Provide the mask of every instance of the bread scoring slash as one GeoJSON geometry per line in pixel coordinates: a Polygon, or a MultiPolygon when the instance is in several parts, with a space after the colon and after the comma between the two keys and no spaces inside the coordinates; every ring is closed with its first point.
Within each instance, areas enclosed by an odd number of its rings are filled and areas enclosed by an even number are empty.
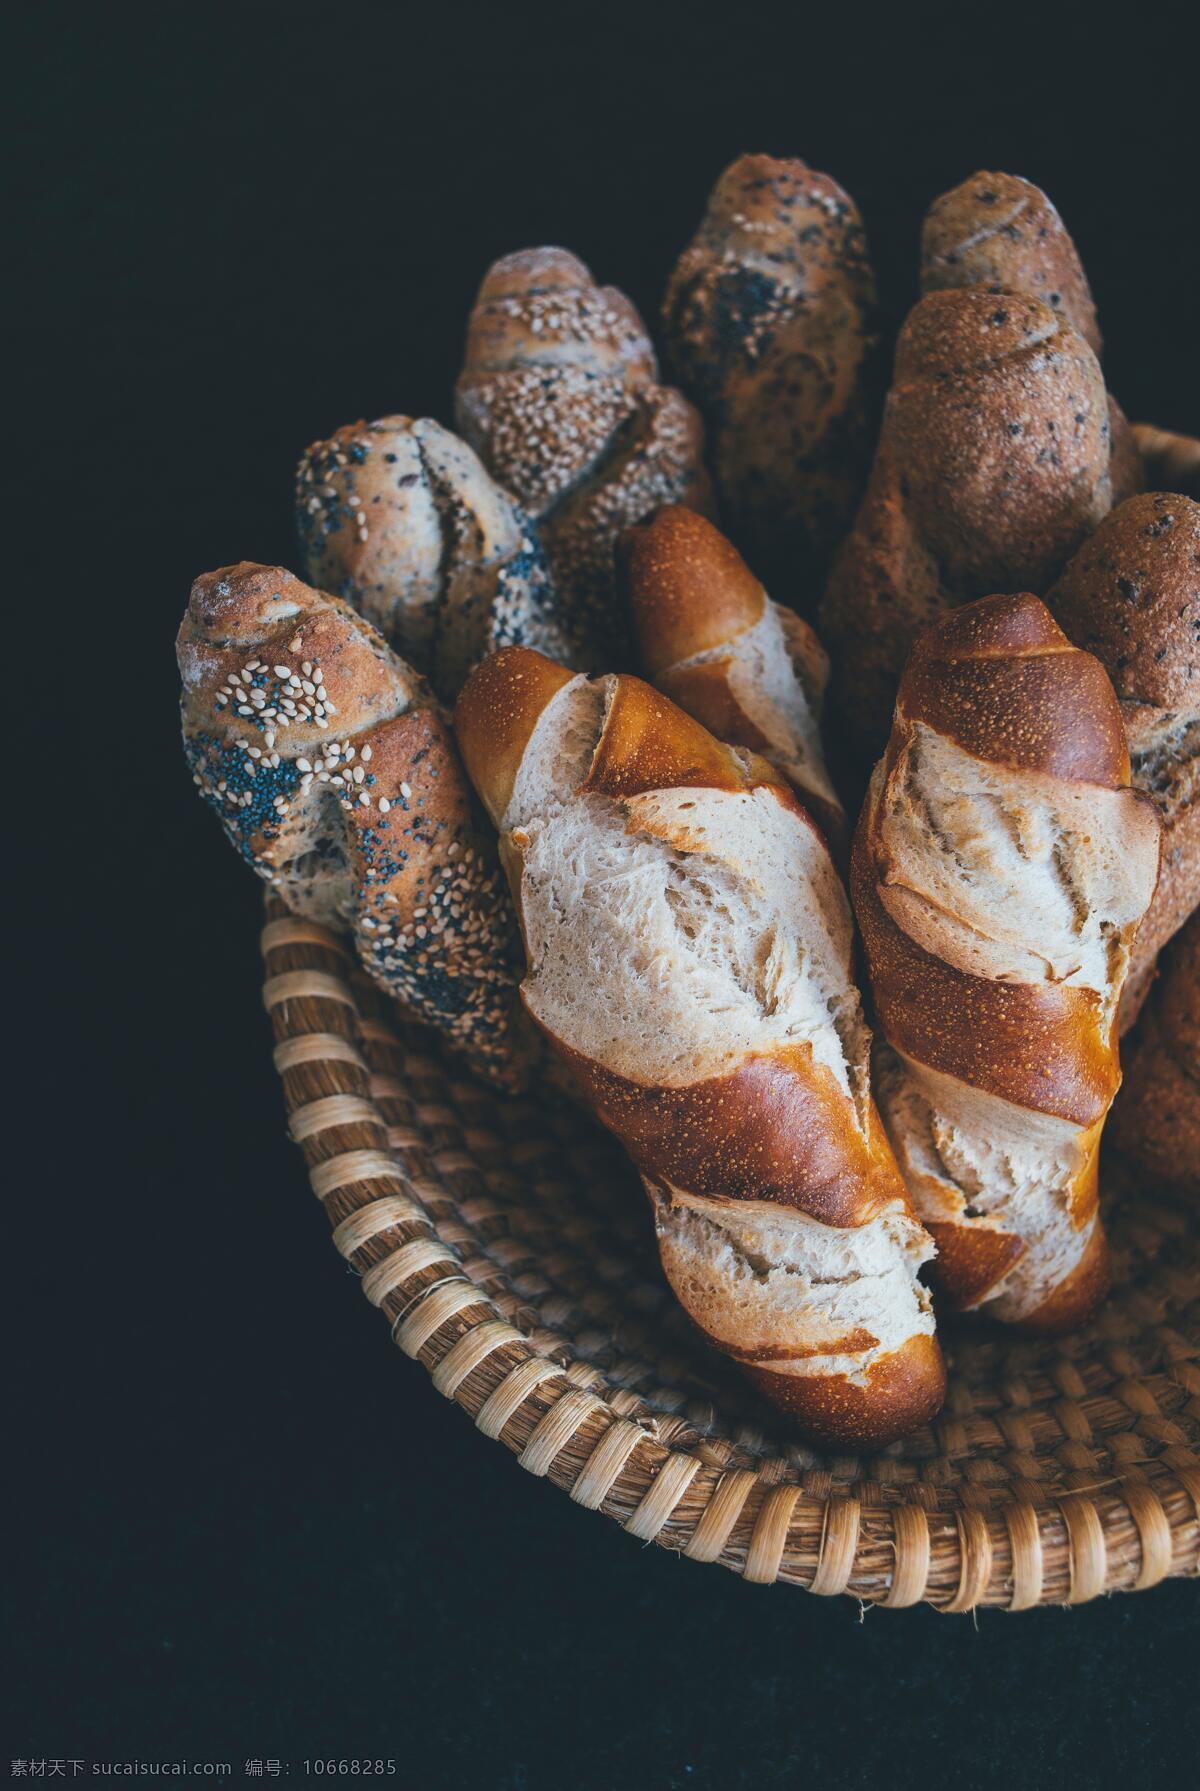
{"type": "Polygon", "coordinates": [[[756,755],[723,745],[651,687],[627,675],[588,680],[523,649],[491,657],[467,680],[454,722],[468,769],[498,828],[526,947],[522,1000],[605,1125],[621,1140],[641,1174],[653,1208],[662,1264],[676,1296],[698,1327],[813,1438],[832,1445],[877,1446],[929,1419],[943,1399],[944,1371],[928,1295],[917,1277],[932,1248],[912,1210],[870,1094],[869,1036],[852,979],[850,910],[823,838],[780,774],[756,755]]]}

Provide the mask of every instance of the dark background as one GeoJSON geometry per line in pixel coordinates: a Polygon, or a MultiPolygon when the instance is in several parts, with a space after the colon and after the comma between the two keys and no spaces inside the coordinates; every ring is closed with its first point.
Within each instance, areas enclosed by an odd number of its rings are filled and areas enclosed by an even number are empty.
{"type": "Polygon", "coordinates": [[[1182,1784],[1196,1763],[1196,1590],[1181,1583],[1068,1612],[943,1618],[926,1609],[894,1614],[757,1587],[639,1545],[519,1470],[401,1358],[337,1262],[284,1124],[259,997],[258,894],[193,797],[177,746],[172,638],[194,573],[241,557],[291,562],[290,474],[305,442],[358,415],[448,413],[465,316],[481,271],[496,253],[545,240],[567,243],[653,315],[663,280],[721,166],[745,148],[801,154],[835,174],[861,202],[893,324],[913,297],[918,224],[929,199],[979,166],[1019,171],[1046,186],[1075,234],[1102,310],[1108,379],[1130,415],[1194,431],[1200,423],[1195,62],[1184,6],[1139,7],[1110,35],[1098,8],[728,8],[248,4],[11,10],[4,107],[20,189],[8,284],[24,304],[7,355],[31,417],[14,431],[23,475],[9,525],[3,684],[8,716],[10,891],[29,907],[8,932],[9,970],[30,996],[8,1033],[26,1080],[7,1129],[14,1276],[10,1476],[9,1757],[284,1759],[393,1755],[403,1784],[500,1788],[830,1785],[1182,1784]]]}

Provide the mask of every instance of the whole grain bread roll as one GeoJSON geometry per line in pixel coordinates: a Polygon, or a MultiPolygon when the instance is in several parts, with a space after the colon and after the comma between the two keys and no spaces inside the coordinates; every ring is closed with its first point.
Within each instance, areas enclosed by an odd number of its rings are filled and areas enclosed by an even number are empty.
{"type": "Polygon", "coordinates": [[[989,598],[961,607],[919,638],[901,684],[889,746],[872,779],[853,847],[852,887],[884,1049],[876,1069],[882,1112],[915,1205],[938,1245],[935,1282],[945,1300],[1042,1333],[1068,1329],[1089,1315],[1107,1285],[1107,1252],[1097,1208],[1097,1161],[1105,1115],[1120,1083],[1115,1020],[1137,929],[1152,896],[1158,869],[1159,827],[1153,804],[1133,788],[1119,705],[1100,662],[1072,646],[1038,598],[1024,594],[989,598]]]}
{"type": "Polygon", "coordinates": [[[473,665],[501,645],[526,644],[566,661],[582,645],[553,590],[536,526],[511,496],[494,482],[470,446],[434,421],[397,415],[343,426],[330,439],[312,443],[299,463],[296,478],[296,517],[308,578],[316,588],[336,594],[357,608],[450,701],[473,665]]]}
{"type": "Polygon", "coordinates": [[[1067,636],[1102,662],[1119,699],[1131,757],[1133,785],[1154,800],[1163,826],[1162,867],[1156,895],[1138,933],[1120,1019],[1123,1032],[1132,1024],[1151,982],[1156,955],[1200,902],[1200,504],[1179,494],[1148,493],[1129,499],[1112,512],[1077,552],[1047,596],[1047,603],[1067,636]]]}
{"type": "MultiPolygon", "coordinates": [[[[991,293],[1016,292],[1035,297],[1067,320],[1100,358],[1102,342],[1090,286],[1074,244],[1050,198],[1032,182],[1007,174],[981,171],[933,202],[924,222],[921,247],[921,291],[979,287],[991,293]]],[[[1143,488],[1143,471],[1137,443],[1123,411],[1109,394],[1112,500],[1116,504],[1143,488]]]]}
{"type": "Polygon", "coordinates": [[[1126,1049],[1129,1058],[1124,1083],[1113,1107],[1110,1131],[1114,1148],[1142,1174],[1193,1195],[1200,1194],[1200,915],[1198,911],[1187,921],[1163,955],[1163,967],[1138,1031],[1126,1049]]]}
{"type": "Polygon", "coordinates": [[[822,828],[839,863],[848,844],[845,813],[826,766],[820,735],[820,720],[829,662],[813,629],[794,612],[772,602],[731,542],[710,521],[683,507],[671,506],[625,533],[618,554],[642,667],[656,687],[721,741],[761,753],[785,777],[822,828]]]}
{"type": "Polygon", "coordinates": [[[637,310],[618,289],[598,286],[584,263],[564,249],[547,247],[506,255],[487,271],[472,312],[456,399],[457,424],[497,479],[539,524],[558,598],[579,644],[579,662],[592,669],[620,654],[625,619],[615,600],[613,555],[616,541],[625,528],[664,503],[679,502],[701,509],[711,508],[711,489],[703,461],[703,428],[698,414],[679,392],[660,383],[654,350],[637,310]]]}
{"type": "Polygon", "coordinates": [[[705,417],[722,518],[739,545],[774,578],[794,578],[798,606],[812,610],[831,552],[849,524],[866,480],[878,400],[876,289],[862,221],[855,203],[835,181],[799,160],[745,154],[724,171],[711,194],[704,218],[669,278],[663,309],[669,365],[705,417]]]}
{"type": "Polygon", "coordinates": [[[914,307],[902,330],[871,479],[852,531],[836,558],[820,609],[819,628],[833,658],[833,706],[859,759],[883,743],[900,674],[916,637],[950,608],[998,589],[1044,592],[1112,505],[1107,392],[1094,352],[1066,320],[1034,298],[972,290],[933,291],[914,307]]]}
{"type": "Polygon", "coordinates": [[[931,1246],[912,1212],[871,1098],[868,1035],[851,975],[852,925],[847,901],[821,835],[782,778],[764,760],[721,744],[649,685],[626,675],[589,681],[520,648],[489,658],[469,679],[456,706],[455,724],[468,770],[501,833],[501,851],[516,899],[528,959],[521,999],[602,1120],[628,1150],[650,1196],[665,1275],[693,1322],[812,1437],[841,1447],[880,1444],[926,1420],[940,1406],[945,1378],[928,1298],[916,1275],[931,1246]]]}
{"type": "Polygon", "coordinates": [[[203,575],[194,584],[177,640],[184,747],[196,784],[241,856],[299,915],[351,931],[362,964],[412,1018],[428,1023],[472,1068],[504,1088],[521,1085],[537,1043],[516,1002],[516,928],[493,840],[476,809],[446,717],[419,678],[347,604],[312,589],[281,568],[244,562],[203,575]]]}

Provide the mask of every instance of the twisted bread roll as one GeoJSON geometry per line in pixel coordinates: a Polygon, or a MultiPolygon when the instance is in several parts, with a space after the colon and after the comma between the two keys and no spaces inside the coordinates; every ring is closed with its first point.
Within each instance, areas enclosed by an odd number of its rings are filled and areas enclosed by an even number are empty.
{"type": "Polygon", "coordinates": [[[772,602],[731,543],[708,520],[682,507],[667,507],[623,536],[618,550],[641,662],[657,688],[723,742],[757,751],[785,775],[825,833],[837,856],[845,846],[846,818],[826,767],[818,729],[829,663],[814,631],[797,615],[772,602]]]}
{"type": "Polygon", "coordinates": [[[1164,1182],[1192,1194],[1200,1194],[1200,914],[1193,913],[1164,955],[1164,968],[1139,1031],[1133,1041],[1124,1084],[1114,1104],[1111,1127],[1112,1142],[1125,1157],[1164,1182]]]}
{"type": "Polygon", "coordinates": [[[1200,505],[1184,496],[1157,493],[1133,497],[1111,513],[1075,555],[1046,599],[1057,620],[1072,640],[1096,656],[1108,672],[1119,699],[1131,756],[1133,784],[1155,801],[1163,828],[1161,873],[1154,900],[1138,932],[1128,986],[1121,1007],[1121,1030],[1131,1025],[1151,982],[1157,954],[1200,902],[1200,505]]]}
{"type": "MultiPolygon", "coordinates": [[[[922,231],[921,283],[923,292],[977,286],[991,293],[1022,292],[1048,305],[1076,329],[1099,358],[1102,346],[1092,294],[1076,248],[1049,196],[1031,182],[1010,175],[984,172],[976,174],[932,203],[922,231]]],[[[1141,490],[1144,478],[1136,440],[1120,406],[1108,396],[1111,449],[1112,502],[1117,503],[1141,490]]]]}
{"type": "Polygon", "coordinates": [[[297,466],[296,516],[308,577],[317,588],[338,594],[362,613],[449,698],[454,697],[472,665],[499,646],[525,643],[558,658],[569,658],[578,644],[555,600],[536,528],[514,500],[494,483],[472,449],[433,420],[392,416],[344,426],[331,439],[312,443],[297,466]]]}
{"type": "Polygon", "coordinates": [[[916,1277],[931,1248],[909,1205],[870,1095],[867,1031],[851,976],[851,918],[821,835],[766,761],[724,746],[649,686],[630,676],[586,681],[521,648],[488,659],[469,679],[456,706],[456,727],[468,770],[501,832],[501,849],[517,902],[529,967],[520,989],[526,1007],[641,1173],[654,1210],[663,1269],[694,1323],[815,1438],[858,1446],[885,1441],[929,1417],[942,1400],[944,1373],[927,1296],[916,1277]]]}
{"type": "Polygon", "coordinates": [[[1159,429],[1150,425],[1134,424],[1134,434],[1143,465],[1146,485],[1149,489],[1177,492],[1200,501],[1200,439],[1159,429]]]}
{"type": "Polygon", "coordinates": [[[563,249],[545,248],[514,253],[496,262],[483,280],[469,324],[464,366],[457,386],[457,423],[494,475],[538,521],[557,591],[586,664],[597,665],[613,651],[622,624],[613,597],[613,551],[622,529],[664,503],[679,502],[706,510],[712,499],[702,460],[703,432],[699,417],[679,392],[660,385],[653,348],[635,306],[615,288],[597,286],[585,264],[563,249]]]}
{"type": "Polygon", "coordinates": [[[670,363],[705,418],[723,516],[757,561],[808,580],[820,576],[861,495],[870,458],[872,362],[877,345],[875,284],[859,210],[836,182],[798,160],[746,154],[726,169],[713,189],[702,224],[670,275],[663,310],[670,363]]]}
{"type": "Polygon", "coordinates": [[[868,490],[850,535],[836,559],[820,612],[820,632],[834,655],[835,705],[859,751],[874,750],[886,726],[901,671],[916,635],[952,606],[998,589],[1046,590],[1070,555],[1109,510],[1111,501],[1108,407],[1103,378],[1092,350],[1066,321],[1033,298],[958,290],[930,293],[911,312],[899,337],[894,374],[868,490]]]}
{"type": "Polygon", "coordinates": [[[515,1000],[514,923],[491,841],[476,816],[448,724],[423,683],[356,613],[278,568],[244,562],[197,578],[178,636],[184,744],[195,782],[245,860],[296,912],[328,925],[351,927],[364,968],[415,1017],[429,1023],[476,1069],[504,1087],[520,1083],[533,1045],[515,1000]]]}
{"type": "Polygon", "coordinates": [[[985,598],[951,614],[918,640],[901,686],[888,751],[874,773],[853,849],[852,888],[886,1052],[879,1071],[880,1105],[915,1205],[938,1244],[936,1279],[948,1301],[1044,1332],[1068,1328],[1087,1316],[1107,1285],[1107,1252],[1097,1212],[1097,1158],[1102,1124],[1119,1082],[1115,1021],[1136,928],[1153,894],[1158,865],[1158,825],[1152,803],[1129,787],[1129,762],[1117,700],[1099,662],[1073,647],[1035,596],[985,598]]]}

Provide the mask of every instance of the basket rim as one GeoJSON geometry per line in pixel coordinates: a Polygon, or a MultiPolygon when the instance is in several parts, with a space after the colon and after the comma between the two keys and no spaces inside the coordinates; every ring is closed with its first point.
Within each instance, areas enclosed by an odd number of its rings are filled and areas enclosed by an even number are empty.
{"type": "MultiPolygon", "coordinates": [[[[274,1064],[284,1084],[290,1134],[305,1154],[311,1187],[331,1218],[335,1248],[360,1276],[368,1299],[384,1311],[398,1347],[424,1367],[438,1391],[463,1409],[485,1435],[503,1444],[527,1471],[555,1482],[578,1504],[615,1518],[630,1534],[698,1561],[720,1563],[755,1583],[789,1582],[821,1595],[846,1595],[894,1609],[924,1601],[947,1613],[988,1605],[1017,1611],[1045,1604],[1080,1604],[1109,1591],[1146,1589],[1164,1578],[1200,1574],[1200,1460],[1182,1429],[1135,1376],[1124,1385],[1133,1425],[1143,1420],[1163,1447],[1150,1463],[1136,1449],[1114,1474],[1074,1473],[1071,1492],[1042,1492],[1033,1480],[1012,1483],[1008,1498],[966,1482],[952,1511],[923,1483],[894,1487],[864,1478],[847,1494],[816,1473],[803,1484],[766,1469],[728,1467],[706,1440],[673,1444],[633,1397],[565,1348],[543,1355],[468,1275],[453,1239],[443,1238],[422,1200],[423,1182],[402,1163],[396,1138],[376,1101],[382,1077],[372,1076],[367,1053],[378,1044],[405,1049],[387,1023],[362,1012],[348,943],[325,926],[294,916],[268,891],[263,999],[276,1035],[274,1064]]],[[[1166,1372],[1193,1412],[1200,1410],[1199,1340],[1175,1335],[1166,1372]]],[[[1090,1437],[1087,1416],[1066,1391],[1059,1415],[1068,1439],[1090,1437]]]]}

